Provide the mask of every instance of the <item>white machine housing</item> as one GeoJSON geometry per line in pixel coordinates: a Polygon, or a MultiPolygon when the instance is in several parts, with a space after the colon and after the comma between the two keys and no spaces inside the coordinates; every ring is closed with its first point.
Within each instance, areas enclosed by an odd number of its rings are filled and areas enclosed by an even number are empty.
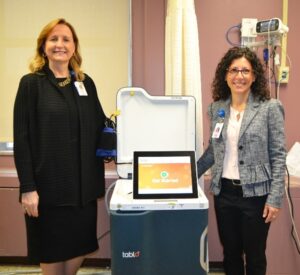
{"type": "Polygon", "coordinates": [[[150,96],[143,88],[135,87],[126,87],[120,89],[117,94],[117,109],[119,114],[117,117],[117,170],[119,177],[127,179],[132,177],[133,151],[176,151],[180,150],[189,151],[195,151],[196,145],[196,102],[194,97],[190,96],[150,96]]]}
{"type": "Polygon", "coordinates": [[[201,187],[202,179],[198,180],[198,197],[189,199],[178,199],[174,200],[168,199],[155,200],[145,199],[133,199],[133,151],[195,151],[196,145],[196,102],[194,97],[190,96],[150,96],[144,89],[136,87],[127,87],[119,90],[117,94],[117,109],[119,114],[117,117],[117,172],[121,179],[117,180],[110,202],[110,210],[132,211],[139,210],[167,210],[208,209],[208,201],[201,187]]]}

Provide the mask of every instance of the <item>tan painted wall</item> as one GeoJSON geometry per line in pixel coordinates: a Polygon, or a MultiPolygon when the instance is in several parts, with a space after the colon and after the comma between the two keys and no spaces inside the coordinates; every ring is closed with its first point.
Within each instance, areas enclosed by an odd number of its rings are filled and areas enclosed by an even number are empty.
{"type": "Polygon", "coordinates": [[[83,58],[83,70],[92,77],[96,84],[100,100],[108,117],[115,109],[116,92],[119,88],[128,85],[128,59],[129,11],[129,0],[66,0],[62,1],[56,0],[0,0],[0,141],[13,141],[13,105],[19,81],[22,75],[28,73],[28,64],[30,59],[34,54],[37,37],[44,26],[54,18],[63,17],[74,26],[79,37],[81,51],[83,58]]]}

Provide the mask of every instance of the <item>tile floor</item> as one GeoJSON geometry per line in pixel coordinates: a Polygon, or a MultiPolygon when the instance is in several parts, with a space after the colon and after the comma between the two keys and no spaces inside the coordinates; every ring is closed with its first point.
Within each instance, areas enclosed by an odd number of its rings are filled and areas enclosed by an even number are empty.
{"type": "MultiPolygon", "coordinates": [[[[0,275],[40,275],[42,274],[40,268],[37,266],[18,266],[0,265],[0,275]]],[[[82,267],[78,273],[78,275],[111,275],[111,271],[107,269],[101,268],[82,267]]]]}
{"type": "MultiPolygon", "coordinates": [[[[16,266],[4,265],[0,265],[0,275],[41,275],[40,267],[36,266],[16,266]]],[[[111,275],[111,271],[109,269],[92,267],[82,267],[78,273],[78,275],[111,275]]],[[[209,275],[224,275],[224,273],[220,272],[210,272],[209,275]]]]}

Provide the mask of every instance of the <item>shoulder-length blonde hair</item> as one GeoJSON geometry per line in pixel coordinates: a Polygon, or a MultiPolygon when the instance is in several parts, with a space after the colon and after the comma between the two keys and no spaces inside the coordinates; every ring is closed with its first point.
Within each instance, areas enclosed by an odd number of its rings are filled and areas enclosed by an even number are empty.
{"type": "Polygon", "coordinates": [[[37,40],[37,44],[35,56],[29,65],[29,70],[34,73],[42,69],[47,62],[47,58],[44,53],[44,48],[46,40],[50,33],[56,25],[61,24],[66,25],[70,29],[72,33],[75,46],[75,51],[69,62],[69,67],[74,71],[76,79],[80,81],[84,80],[84,74],[80,68],[82,62],[82,58],[80,52],[79,42],[78,37],[73,26],[64,19],[62,18],[58,18],[48,23],[42,30],[37,40]]]}

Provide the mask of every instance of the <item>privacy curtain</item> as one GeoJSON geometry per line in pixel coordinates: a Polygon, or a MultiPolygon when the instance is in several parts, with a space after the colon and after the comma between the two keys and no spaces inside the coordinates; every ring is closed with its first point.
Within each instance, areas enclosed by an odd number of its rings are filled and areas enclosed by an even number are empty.
{"type": "Polygon", "coordinates": [[[168,0],[167,9],[165,43],[165,91],[166,95],[190,95],[195,97],[196,101],[196,152],[197,158],[202,154],[203,148],[202,105],[201,83],[200,72],[200,68],[199,45],[197,20],[195,10],[194,0],[168,0]]]}

